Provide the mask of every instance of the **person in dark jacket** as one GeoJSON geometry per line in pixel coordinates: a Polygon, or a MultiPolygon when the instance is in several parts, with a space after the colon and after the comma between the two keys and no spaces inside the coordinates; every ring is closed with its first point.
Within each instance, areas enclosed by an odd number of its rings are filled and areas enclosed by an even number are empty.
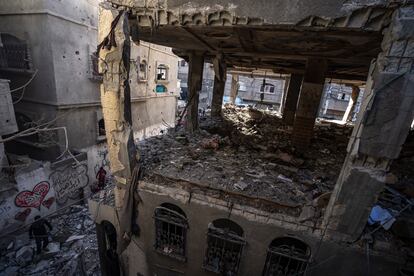
{"type": "Polygon", "coordinates": [[[47,220],[43,219],[42,220],[40,216],[36,216],[35,218],[35,222],[31,225],[29,231],[29,235],[30,239],[35,238],[36,245],[37,249],[37,254],[41,254],[42,248],[47,251],[48,239],[48,234],[47,230],[45,226],[47,226],[51,232],[52,228],[53,229],[51,225],[47,220]]]}

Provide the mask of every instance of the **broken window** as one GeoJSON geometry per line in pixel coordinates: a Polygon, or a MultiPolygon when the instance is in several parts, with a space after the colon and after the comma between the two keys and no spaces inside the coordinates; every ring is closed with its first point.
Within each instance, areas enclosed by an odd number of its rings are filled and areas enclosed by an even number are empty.
{"type": "Polygon", "coordinates": [[[165,203],[156,208],[154,216],[155,220],[155,250],[160,253],[177,259],[182,261],[186,261],[186,233],[188,226],[186,215],[178,206],[169,203],[165,203]]]}
{"type": "Polygon", "coordinates": [[[147,79],[147,70],[148,66],[146,61],[144,60],[142,60],[139,64],[139,70],[138,74],[140,82],[141,81],[146,81],[147,79]]]}
{"type": "Polygon", "coordinates": [[[157,80],[161,80],[161,81],[163,80],[165,80],[163,81],[168,80],[168,67],[166,65],[162,64],[160,64],[159,66],[158,64],[157,71],[157,80]]]}
{"type": "Polygon", "coordinates": [[[204,269],[223,275],[236,275],[238,270],[242,251],[245,241],[243,237],[243,230],[239,225],[232,221],[227,219],[218,219],[209,224],[207,238],[207,248],[204,261],[204,269]]]}
{"type": "Polygon", "coordinates": [[[4,69],[25,70],[31,70],[32,68],[31,59],[28,46],[25,41],[21,40],[16,37],[12,35],[3,33],[4,34],[0,34],[0,68],[4,69]]]}
{"type": "Polygon", "coordinates": [[[272,95],[275,91],[275,86],[273,84],[267,83],[266,84],[262,84],[260,90],[260,92],[271,93],[272,95]]]}
{"type": "Polygon", "coordinates": [[[309,260],[311,255],[309,246],[303,242],[297,239],[288,237],[278,238],[273,240],[268,249],[266,261],[263,273],[263,276],[270,276],[277,275],[284,276],[293,275],[298,276],[305,275],[309,260]]]}

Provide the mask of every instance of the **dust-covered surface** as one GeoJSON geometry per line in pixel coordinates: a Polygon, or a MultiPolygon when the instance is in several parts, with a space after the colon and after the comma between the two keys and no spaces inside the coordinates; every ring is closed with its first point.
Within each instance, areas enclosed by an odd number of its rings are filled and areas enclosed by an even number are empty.
{"type": "Polygon", "coordinates": [[[189,134],[182,130],[170,131],[164,135],[150,138],[140,142],[139,147],[140,153],[146,166],[146,177],[150,178],[156,175],[161,175],[176,179],[180,179],[202,184],[211,187],[242,193],[254,197],[265,198],[287,206],[300,206],[313,201],[320,196],[332,191],[344,160],[346,153],[347,143],[353,127],[326,122],[318,122],[315,132],[315,138],[307,153],[300,156],[290,144],[291,138],[291,128],[283,124],[280,117],[275,113],[229,106],[224,109],[224,119],[220,121],[214,121],[206,118],[201,124],[201,131],[193,135],[189,134]]]}
{"type": "Polygon", "coordinates": [[[95,224],[88,211],[86,205],[75,205],[57,213],[48,219],[53,228],[49,236],[48,252],[44,250],[40,255],[36,255],[36,245],[34,240],[29,239],[29,235],[28,230],[23,230],[18,233],[13,233],[0,239],[0,250],[1,255],[0,264],[0,275],[8,275],[6,276],[19,275],[92,275],[97,276],[101,275],[100,270],[95,224]]]}

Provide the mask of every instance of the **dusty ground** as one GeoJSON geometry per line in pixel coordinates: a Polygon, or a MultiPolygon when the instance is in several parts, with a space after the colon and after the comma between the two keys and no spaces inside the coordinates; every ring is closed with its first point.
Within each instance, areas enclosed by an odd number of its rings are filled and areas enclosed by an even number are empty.
{"type": "Polygon", "coordinates": [[[27,230],[12,235],[1,239],[0,275],[10,276],[17,275],[37,275],[41,276],[48,275],[87,275],[100,276],[100,271],[99,260],[95,228],[95,225],[87,209],[87,205],[75,205],[56,214],[49,219],[53,227],[53,229],[50,234],[49,252],[44,252],[40,255],[35,255],[35,241],[29,239],[29,235],[27,230]]]}
{"type": "Polygon", "coordinates": [[[178,179],[182,179],[232,191],[237,191],[253,196],[263,197],[288,206],[295,206],[304,204],[333,189],[345,156],[348,139],[352,131],[352,127],[325,122],[318,122],[315,132],[315,138],[307,153],[303,155],[297,153],[290,143],[291,133],[291,128],[283,124],[277,114],[268,112],[231,107],[227,107],[224,111],[224,119],[220,121],[204,120],[201,124],[201,131],[193,135],[189,135],[182,130],[172,131],[165,135],[150,138],[140,143],[139,148],[147,167],[147,177],[158,174],[178,179]]]}

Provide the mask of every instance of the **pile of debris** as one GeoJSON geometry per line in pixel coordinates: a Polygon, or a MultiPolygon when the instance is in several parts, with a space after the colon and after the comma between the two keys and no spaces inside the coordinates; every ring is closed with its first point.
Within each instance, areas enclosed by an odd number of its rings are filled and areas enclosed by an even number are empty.
{"type": "Polygon", "coordinates": [[[222,120],[215,120],[209,119],[202,122],[200,131],[191,135],[182,130],[171,130],[165,135],[150,138],[140,142],[139,149],[147,168],[145,177],[149,178],[159,175],[179,180],[184,180],[195,183],[201,183],[206,186],[243,193],[250,196],[269,199],[286,206],[298,206],[313,202],[321,196],[329,198],[326,194],[332,191],[346,155],[346,148],[349,137],[352,131],[352,127],[321,121],[317,123],[315,131],[315,139],[306,154],[298,154],[290,143],[292,128],[284,124],[279,116],[275,113],[248,108],[240,108],[228,105],[223,111],[224,115],[222,120]]]}
{"type": "Polygon", "coordinates": [[[27,230],[21,233],[14,233],[8,236],[4,237],[0,240],[0,275],[69,275],[100,275],[99,259],[97,241],[94,222],[90,216],[86,205],[74,205],[69,208],[60,211],[48,219],[53,227],[49,238],[48,251],[43,251],[40,255],[36,255],[36,248],[35,241],[29,239],[29,234],[27,230]]]}

